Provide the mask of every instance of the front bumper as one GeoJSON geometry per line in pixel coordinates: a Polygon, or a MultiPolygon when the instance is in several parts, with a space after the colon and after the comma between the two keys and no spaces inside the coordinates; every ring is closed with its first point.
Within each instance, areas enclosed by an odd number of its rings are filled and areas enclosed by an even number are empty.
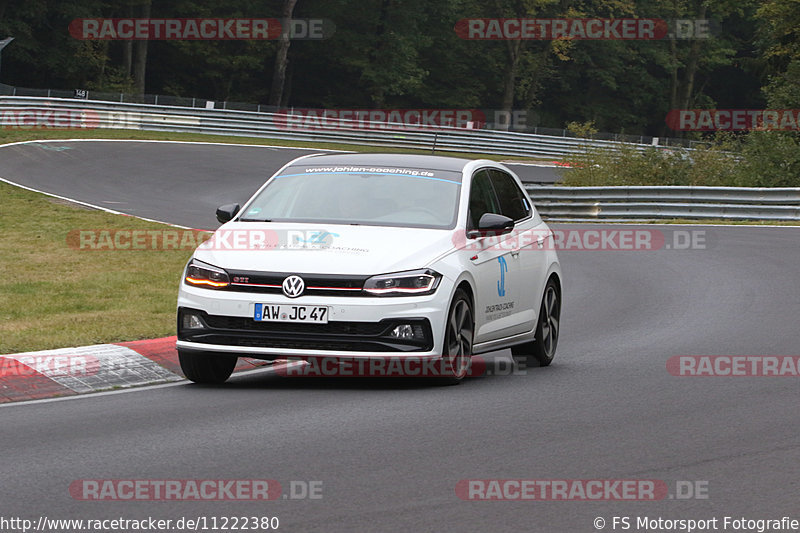
{"type": "Polygon", "coordinates": [[[326,324],[287,323],[273,322],[257,322],[251,317],[232,317],[209,314],[200,310],[180,308],[178,312],[178,339],[182,341],[216,345],[285,349],[366,352],[423,352],[433,350],[433,341],[430,324],[427,318],[384,319],[377,322],[330,322],[326,324]],[[415,333],[412,339],[403,339],[390,335],[396,326],[409,324],[415,333]],[[187,314],[193,314],[203,323],[203,328],[187,328],[182,325],[187,314]]]}
{"type": "Polygon", "coordinates": [[[417,297],[369,298],[306,296],[290,299],[282,295],[209,290],[181,285],[178,301],[178,334],[177,349],[188,352],[214,352],[270,360],[289,357],[317,357],[370,358],[406,355],[423,358],[440,358],[445,318],[448,307],[448,287],[440,286],[435,294],[417,297]],[[327,306],[329,310],[329,323],[321,324],[254,321],[255,303],[290,305],[327,306]],[[392,337],[391,331],[400,324],[409,324],[414,330],[414,338],[407,339],[392,337]],[[196,315],[203,327],[187,328],[183,317],[188,313],[196,315]]]}

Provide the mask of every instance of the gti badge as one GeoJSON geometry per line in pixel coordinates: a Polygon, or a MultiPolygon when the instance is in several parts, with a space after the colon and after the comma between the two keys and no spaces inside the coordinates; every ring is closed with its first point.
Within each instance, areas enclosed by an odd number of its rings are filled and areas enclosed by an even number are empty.
{"type": "Polygon", "coordinates": [[[304,291],[305,287],[304,282],[302,278],[296,275],[292,275],[284,279],[282,285],[282,289],[285,295],[291,298],[295,298],[301,295],[304,291]]]}

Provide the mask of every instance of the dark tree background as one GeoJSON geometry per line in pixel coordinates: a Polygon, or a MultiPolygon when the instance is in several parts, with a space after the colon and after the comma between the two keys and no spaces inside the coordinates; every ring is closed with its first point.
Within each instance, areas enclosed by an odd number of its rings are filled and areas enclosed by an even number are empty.
{"type": "Polygon", "coordinates": [[[665,129],[664,116],[673,108],[718,108],[800,107],[800,2],[789,0],[329,0],[0,0],[0,39],[12,35],[16,40],[2,52],[1,83],[22,87],[97,90],[170,95],[300,107],[359,108],[470,108],[527,110],[529,124],[559,128],[570,122],[593,122],[596,130],[651,135],[675,134],[665,129]],[[335,22],[336,34],[324,41],[85,41],[72,38],[66,28],[74,18],[119,17],[193,18],[198,17],[282,17],[286,12],[297,18],[322,18],[335,22]],[[713,19],[719,30],[711,39],[642,41],[471,41],[459,39],[453,27],[459,19],[473,17],[632,17],[674,19],[713,19]]]}

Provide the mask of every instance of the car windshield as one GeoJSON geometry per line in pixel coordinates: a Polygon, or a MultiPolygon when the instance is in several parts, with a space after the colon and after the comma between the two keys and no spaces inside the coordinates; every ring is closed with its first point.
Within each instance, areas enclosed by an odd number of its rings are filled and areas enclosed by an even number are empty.
{"type": "Polygon", "coordinates": [[[446,229],[455,227],[462,175],[458,172],[410,168],[341,166],[332,167],[312,166],[293,166],[283,170],[248,205],[240,220],[245,221],[310,222],[446,229]]]}

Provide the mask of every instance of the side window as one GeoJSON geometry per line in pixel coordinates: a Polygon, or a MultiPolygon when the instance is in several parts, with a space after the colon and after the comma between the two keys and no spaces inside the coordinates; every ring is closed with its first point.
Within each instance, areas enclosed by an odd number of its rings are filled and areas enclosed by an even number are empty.
{"type": "Polygon", "coordinates": [[[501,210],[499,213],[516,221],[523,219],[531,215],[530,201],[525,193],[521,191],[515,180],[508,174],[502,171],[495,169],[489,169],[488,171],[491,177],[491,182],[499,200],[501,210]]]}
{"type": "Polygon", "coordinates": [[[478,223],[482,215],[486,213],[495,213],[500,214],[500,207],[488,174],[486,170],[480,170],[472,177],[469,204],[469,212],[468,229],[473,229],[478,227],[478,223]]]}

